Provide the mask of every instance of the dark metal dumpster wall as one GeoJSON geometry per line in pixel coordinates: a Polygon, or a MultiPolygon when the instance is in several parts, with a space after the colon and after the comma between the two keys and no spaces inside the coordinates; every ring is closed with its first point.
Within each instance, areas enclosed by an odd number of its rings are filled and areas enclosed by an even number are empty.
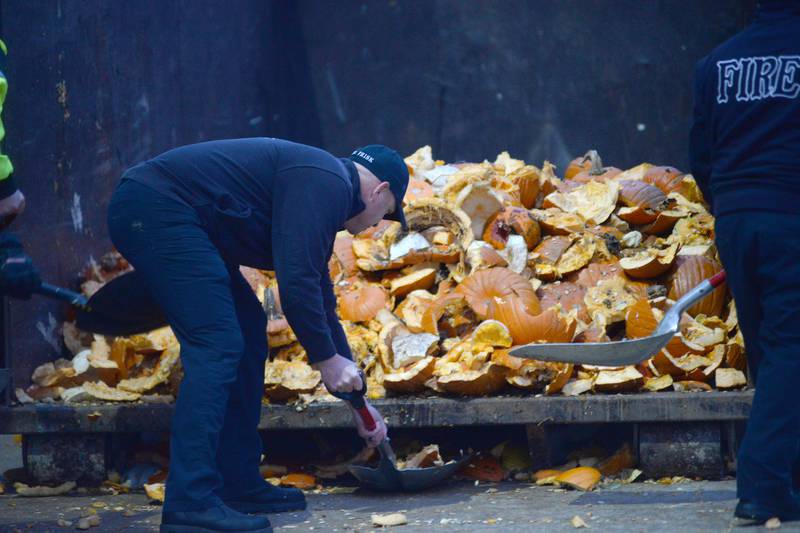
{"type": "MultiPolygon", "coordinates": [[[[690,117],[692,64],[715,45],[745,26],[755,0],[656,1],[624,0],[337,0],[149,0],[127,1],[79,0],[0,0],[0,33],[9,46],[8,73],[10,88],[4,115],[7,131],[6,149],[16,165],[18,179],[28,198],[28,210],[14,225],[48,281],[74,286],[76,272],[90,258],[109,250],[104,207],[124,168],[176,145],[214,138],[267,135],[307,142],[343,154],[363,143],[384,142],[406,153],[424,144],[432,144],[435,156],[449,160],[490,158],[503,149],[538,164],[546,157],[560,165],[591,147],[598,148],[608,163],[624,167],[644,160],[686,167],[686,140],[690,117]]],[[[58,328],[64,313],[59,305],[36,298],[30,302],[12,302],[7,361],[17,385],[27,386],[32,368],[61,354],[58,328]]]]}
{"type": "Polygon", "coordinates": [[[691,82],[694,62],[748,22],[754,0],[541,0],[323,1],[301,0],[301,12],[326,148],[341,153],[369,141],[395,145],[403,153],[431,143],[435,157],[448,160],[493,158],[501,149],[539,165],[546,157],[563,169],[568,159],[596,147],[607,162],[624,168],[645,160],[686,168],[686,147],[691,107],[691,82]]]}
{"type": "MultiPolygon", "coordinates": [[[[12,156],[20,186],[27,196],[28,208],[14,225],[46,279],[74,287],[77,271],[91,257],[97,259],[110,248],[106,226],[106,205],[123,169],[173,146],[215,138],[268,135],[319,144],[320,136],[295,2],[266,2],[262,0],[146,0],[129,1],[81,0],[3,0],[0,4],[2,35],[9,49],[7,74],[10,86],[3,116],[7,131],[6,151],[12,156]]],[[[34,367],[61,354],[59,326],[64,314],[62,307],[37,297],[29,302],[11,302],[10,347],[6,359],[17,385],[27,386],[34,367]]]]}

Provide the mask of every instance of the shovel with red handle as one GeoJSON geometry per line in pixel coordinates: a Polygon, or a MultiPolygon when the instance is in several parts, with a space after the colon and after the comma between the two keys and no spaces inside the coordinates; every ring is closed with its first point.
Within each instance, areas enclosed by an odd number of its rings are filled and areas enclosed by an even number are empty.
{"type": "MultiPolygon", "coordinates": [[[[365,486],[382,491],[418,491],[435,485],[450,477],[468,460],[470,456],[463,456],[458,460],[449,462],[441,466],[421,468],[409,468],[398,470],[396,464],[396,457],[387,436],[377,447],[380,457],[377,468],[360,465],[351,465],[348,470],[365,486]]],[[[349,393],[331,393],[336,397],[349,402],[363,422],[366,429],[371,431],[376,427],[376,423],[368,409],[364,398],[367,391],[365,376],[360,372],[363,386],[360,390],[349,393]]]]}
{"type": "Polygon", "coordinates": [[[648,337],[613,342],[529,344],[511,350],[510,354],[514,356],[545,361],[606,366],[618,366],[635,365],[658,353],[678,332],[681,314],[725,282],[726,274],[724,270],[702,282],[678,300],[665,314],[654,333],[648,337]]]}

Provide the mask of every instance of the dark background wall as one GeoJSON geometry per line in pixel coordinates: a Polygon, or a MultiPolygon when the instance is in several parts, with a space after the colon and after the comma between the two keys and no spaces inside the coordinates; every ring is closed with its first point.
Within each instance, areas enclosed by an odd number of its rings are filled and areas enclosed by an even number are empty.
{"type": "Polygon", "coordinates": [[[624,167],[646,160],[687,168],[686,146],[691,107],[691,84],[693,64],[716,45],[743,27],[751,16],[754,0],[456,0],[363,2],[302,0],[300,7],[325,146],[340,153],[366,142],[394,143],[403,154],[430,143],[435,157],[447,160],[493,158],[501,149],[539,165],[546,157],[564,169],[567,160],[595,147],[609,163],[624,167]]]}
{"type": "MultiPolygon", "coordinates": [[[[502,149],[537,164],[547,158],[562,166],[568,159],[594,146],[609,163],[624,167],[646,160],[686,167],[686,136],[690,120],[692,64],[712,47],[745,26],[754,0],[659,1],[609,0],[372,0],[366,1],[266,0],[0,0],[0,34],[9,46],[7,69],[10,86],[4,117],[8,134],[5,148],[14,161],[17,177],[28,199],[28,210],[14,225],[48,281],[74,286],[80,266],[110,249],[105,222],[107,201],[123,169],[173,146],[213,138],[268,135],[310,143],[343,155],[359,144],[383,142],[405,153],[431,143],[436,157],[449,160],[477,160],[494,157],[502,149]]],[[[12,366],[16,384],[26,385],[33,367],[61,354],[58,326],[64,314],[60,306],[36,297],[29,302],[11,302],[5,363],[12,366]]]]}

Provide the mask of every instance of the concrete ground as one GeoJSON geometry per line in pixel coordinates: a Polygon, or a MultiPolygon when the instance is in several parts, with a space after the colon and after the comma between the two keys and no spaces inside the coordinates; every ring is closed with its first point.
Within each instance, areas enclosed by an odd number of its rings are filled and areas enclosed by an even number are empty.
{"type": "MultiPolygon", "coordinates": [[[[270,516],[276,531],[373,531],[370,515],[401,512],[406,515],[408,524],[391,528],[397,532],[536,531],[574,531],[573,517],[580,517],[589,529],[607,532],[696,532],[740,530],[746,532],[764,529],[733,518],[732,513],[735,503],[735,483],[731,481],[716,482],[692,482],[669,485],[642,483],[603,486],[588,494],[521,483],[479,484],[458,481],[421,494],[405,495],[384,495],[359,491],[345,487],[308,494],[309,509],[303,512],[279,514],[270,516]]],[[[91,509],[102,518],[101,525],[91,531],[149,532],[158,530],[160,507],[150,505],[143,494],[121,495],[81,495],[47,498],[0,497],[0,531],[51,532],[74,530],[77,519],[91,509]],[[58,525],[58,519],[73,521],[72,526],[58,525]]],[[[783,523],[782,530],[800,531],[800,525],[783,523]]]]}

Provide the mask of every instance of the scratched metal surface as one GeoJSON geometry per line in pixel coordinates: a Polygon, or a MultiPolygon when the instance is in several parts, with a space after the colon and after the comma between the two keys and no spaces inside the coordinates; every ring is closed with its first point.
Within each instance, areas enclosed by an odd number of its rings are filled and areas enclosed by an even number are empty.
{"type": "Polygon", "coordinates": [[[755,0],[710,0],[705,2],[617,0],[437,0],[429,2],[344,0],[339,2],[301,1],[301,9],[325,146],[342,154],[364,142],[385,142],[406,153],[424,144],[432,144],[435,157],[450,161],[492,158],[502,149],[539,165],[546,157],[563,169],[568,159],[596,147],[609,164],[624,167],[646,160],[685,168],[691,105],[691,81],[694,63],[748,21],[755,0]]]}
{"type": "MultiPolygon", "coordinates": [[[[273,4],[256,0],[142,0],[135,2],[68,0],[37,2],[3,0],[0,4],[3,37],[9,48],[8,75],[10,86],[3,116],[7,131],[6,149],[15,164],[17,177],[28,201],[27,212],[15,222],[14,230],[20,234],[46,280],[74,287],[78,270],[91,257],[98,258],[111,247],[106,228],[106,205],[123,169],[174,146],[214,138],[266,135],[315,142],[313,106],[302,105],[311,91],[303,61],[290,65],[287,57],[303,56],[301,35],[286,28],[298,15],[290,3],[273,4]],[[297,113],[283,113],[288,104],[301,110],[297,113]]],[[[64,314],[61,306],[37,297],[31,301],[11,303],[10,358],[16,385],[28,385],[32,368],[61,354],[58,326],[64,314]]]]}

